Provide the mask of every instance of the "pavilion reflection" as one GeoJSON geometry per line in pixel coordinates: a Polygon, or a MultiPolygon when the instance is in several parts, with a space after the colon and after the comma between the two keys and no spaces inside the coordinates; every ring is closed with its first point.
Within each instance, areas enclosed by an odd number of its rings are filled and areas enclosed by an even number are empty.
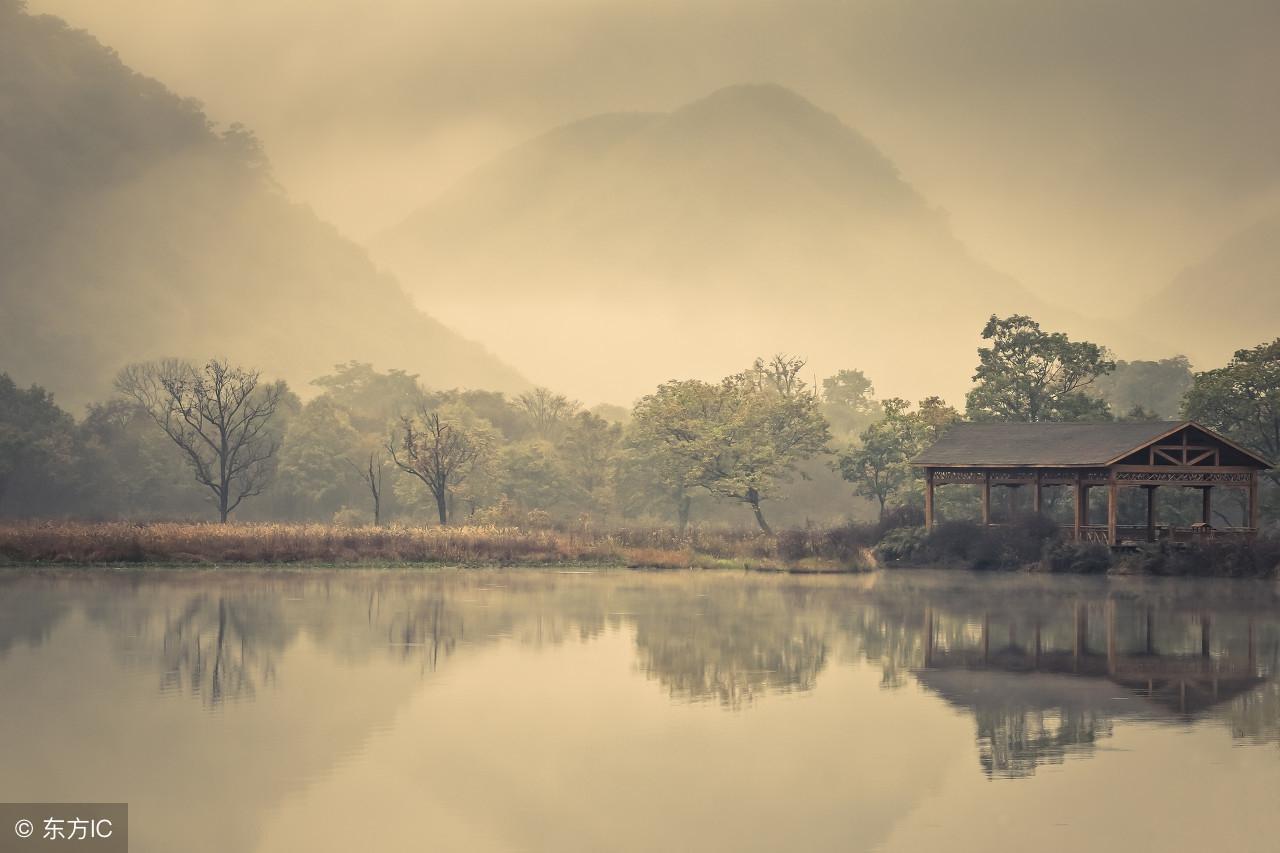
{"type": "Polygon", "coordinates": [[[1158,604],[1111,595],[1097,599],[1078,599],[1014,612],[994,606],[969,611],[926,606],[922,616],[923,654],[915,676],[923,686],[975,716],[980,763],[988,775],[1019,776],[1032,774],[1039,765],[1059,762],[1072,753],[1087,754],[1120,718],[1181,724],[1202,718],[1222,718],[1237,737],[1275,740],[1280,732],[1280,696],[1275,678],[1280,668],[1280,634],[1274,609],[1209,610],[1190,602],[1158,604]]]}
{"type": "Polygon", "coordinates": [[[99,627],[125,669],[155,673],[161,692],[190,696],[212,710],[234,701],[250,701],[288,677],[289,650],[306,643],[349,668],[384,659],[429,675],[462,649],[507,642],[538,649],[593,641],[609,630],[631,635],[634,669],[678,702],[708,702],[739,713],[777,694],[812,692],[829,666],[873,666],[887,691],[917,684],[974,718],[980,765],[991,776],[1032,774],[1038,766],[1088,754],[1124,720],[1172,723],[1205,720],[1221,723],[1238,739],[1280,743],[1280,593],[1274,588],[1233,582],[1202,585],[1112,583],[1087,579],[1000,577],[903,572],[863,578],[797,578],[685,573],[671,575],[608,573],[589,578],[536,572],[485,573],[297,572],[273,574],[197,573],[83,577],[14,575],[0,589],[0,662],[15,645],[37,647],[70,619],[99,627]]]}

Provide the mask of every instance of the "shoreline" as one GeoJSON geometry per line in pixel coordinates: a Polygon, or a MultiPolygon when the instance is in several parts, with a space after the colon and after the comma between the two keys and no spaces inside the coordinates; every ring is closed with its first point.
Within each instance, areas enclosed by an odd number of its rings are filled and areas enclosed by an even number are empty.
{"type": "Polygon", "coordinates": [[[784,531],[776,538],[750,531],[694,529],[682,535],[665,528],[623,528],[605,531],[541,529],[488,526],[429,527],[254,523],[0,522],[0,569],[146,569],[164,571],[191,569],[417,569],[560,569],[580,567],[646,571],[707,570],[796,575],[864,574],[871,571],[966,570],[994,574],[1037,574],[1158,577],[1210,577],[1273,580],[1280,577],[1280,544],[1273,538],[1251,543],[1212,543],[1196,547],[1151,546],[1124,552],[1053,538],[1009,539],[1010,532],[963,528],[927,535],[918,528],[893,528],[878,542],[861,543],[835,535],[847,530],[784,531]],[[821,544],[839,538],[839,548],[821,544]]]}

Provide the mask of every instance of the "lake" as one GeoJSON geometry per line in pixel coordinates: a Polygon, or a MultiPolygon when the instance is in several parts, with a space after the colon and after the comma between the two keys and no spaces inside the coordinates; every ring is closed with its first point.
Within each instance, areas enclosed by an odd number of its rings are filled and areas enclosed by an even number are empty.
{"type": "Polygon", "coordinates": [[[1274,851],[1280,842],[1280,585],[1239,581],[1186,582],[907,571],[828,577],[719,573],[562,572],[525,570],[65,571],[0,570],[0,801],[128,801],[133,851],[922,851],[1274,851]]]}

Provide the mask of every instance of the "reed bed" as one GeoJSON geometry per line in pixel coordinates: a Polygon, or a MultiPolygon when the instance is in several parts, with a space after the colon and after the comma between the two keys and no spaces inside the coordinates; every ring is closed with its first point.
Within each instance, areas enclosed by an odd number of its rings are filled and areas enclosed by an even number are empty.
{"type": "Polygon", "coordinates": [[[326,565],[357,564],[523,565],[590,564],[659,568],[722,567],[781,569],[775,540],[755,533],[727,530],[692,530],[682,536],[670,528],[630,528],[613,530],[535,529],[487,525],[455,526],[351,526],[319,524],[247,523],[98,523],[94,522],[0,522],[0,563],[93,565],[146,564],[303,564],[326,565]]]}

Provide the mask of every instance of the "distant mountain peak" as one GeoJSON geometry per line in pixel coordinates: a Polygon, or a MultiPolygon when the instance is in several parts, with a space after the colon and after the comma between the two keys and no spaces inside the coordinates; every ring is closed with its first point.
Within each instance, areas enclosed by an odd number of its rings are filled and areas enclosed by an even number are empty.
{"type": "Polygon", "coordinates": [[[993,311],[1036,311],[1036,302],[1016,283],[974,260],[937,214],[874,143],[800,94],[775,83],[730,85],[662,114],[608,113],[561,126],[499,156],[374,242],[373,251],[448,320],[473,335],[488,335],[537,374],[562,377],[565,388],[585,398],[626,399],[657,380],[690,373],[689,345],[701,349],[698,361],[728,368],[768,350],[801,350],[829,368],[859,366],[909,393],[947,391],[921,382],[921,359],[906,366],[893,346],[911,324],[936,321],[953,357],[971,359],[982,324],[993,311]],[[654,331],[676,346],[650,346],[654,331]]]}

